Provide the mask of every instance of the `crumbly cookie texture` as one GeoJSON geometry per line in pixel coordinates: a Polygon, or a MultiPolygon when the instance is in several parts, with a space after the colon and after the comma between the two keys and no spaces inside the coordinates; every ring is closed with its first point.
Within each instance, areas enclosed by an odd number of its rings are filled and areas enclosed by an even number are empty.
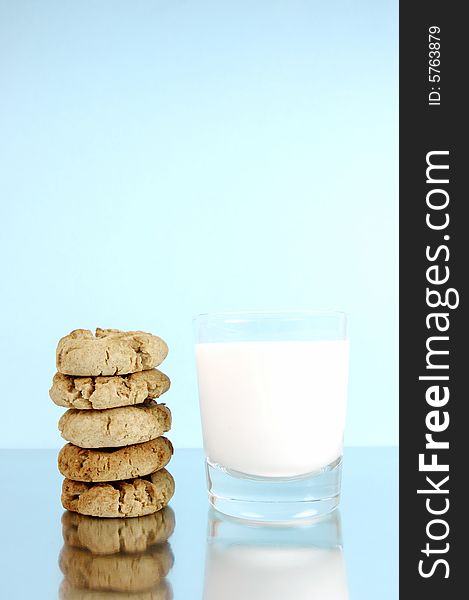
{"type": "Polygon", "coordinates": [[[144,402],[147,398],[158,398],[170,388],[170,380],[167,375],[156,369],[151,369],[121,376],[74,377],[57,372],[54,376],[52,385],[49,394],[54,403],[62,407],[81,409],[105,409],[139,404],[144,402]]]}
{"type": "Polygon", "coordinates": [[[118,330],[97,328],[95,334],[88,330],[77,329],[61,339],[58,344],[56,354],[56,365],[59,372],[67,375],[84,376],[113,376],[138,372],[156,367],[166,358],[168,351],[167,344],[160,338],[151,334],[139,331],[122,332],[118,330]]]}
{"type": "Polygon", "coordinates": [[[137,592],[105,591],[79,588],[72,585],[64,578],[59,588],[59,599],[62,600],[173,600],[173,595],[171,587],[167,580],[163,579],[155,586],[148,590],[137,592]]]}
{"type": "Polygon", "coordinates": [[[154,547],[145,553],[137,554],[94,555],[90,552],[65,545],[62,550],[59,559],[59,566],[65,577],[73,586],[86,589],[123,591],[132,592],[144,591],[152,588],[156,585],[167,575],[173,564],[174,560],[169,544],[165,543],[154,547]]]}
{"type": "Polygon", "coordinates": [[[92,482],[104,482],[131,479],[147,475],[156,471],[167,465],[173,453],[173,447],[170,441],[164,437],[159,437],[153,440],[120,448],[86,449],[69,443],[62,448],[58,456],[58,469],[64,477],[77,481],[92,482]]]}
{"type": "Polygon", "coordinates": [[[104,519],[66,511],[62,516],[62,530],[64,541],[67,545],[88,550],[96,555],[101,554],[111,555],[121,552],[130,553],[139,553],[144,552],[150,547],[167,541],[174,531],[175,521],[174,511],[170,507],[166,507],[153,514],[131,519],[112,518],[104,519]]]}
{"type": "Polygon", "coordinates": [[[158,404],[152,399],[142,404],[103,410],[83,411],[85,410],[69,409],[60,418],[58,426],[62,436],[66,440],[82,448],[104,448],[125,446],[142,443],[157,438],[171,429],[171,411],[163,404],[158,404]]]}
{"type": "Polygon", "coordinates": [[[78,482],[68,479],[64,480],[62,488],[62,504],[64,508],[81,514],[102,517],[137,517],[151,514],[166,506],[174,493],[174,479],[166,469],[162,469],[146,477],[125,481],[109,483],[90,483],[78,482]]]}

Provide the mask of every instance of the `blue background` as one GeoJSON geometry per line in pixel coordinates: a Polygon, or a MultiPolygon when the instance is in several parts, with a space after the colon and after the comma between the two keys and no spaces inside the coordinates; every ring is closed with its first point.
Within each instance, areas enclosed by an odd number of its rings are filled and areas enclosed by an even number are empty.
{"type": "Polygon", "coordinates": [[[173,442],[178,446],[201,445],[191,323],[192,314],[214,310],[278,308],[335,308],[349,312],[352,359],[346,444],[351,445],[397,444],[397,2],[388,0],[280,1],[51,1],[0,1],[0,198],[2,215],[0,316],[1,320],[2,410],[0,444],[4,447],[59,447],[62,442],[55,425],[62,411],[48,399],[57,339],[74,328],[110,327],[149,330],[167,339],[171,352],[163,367],[174,383],[165,398],[174,413],[173,442]]]}

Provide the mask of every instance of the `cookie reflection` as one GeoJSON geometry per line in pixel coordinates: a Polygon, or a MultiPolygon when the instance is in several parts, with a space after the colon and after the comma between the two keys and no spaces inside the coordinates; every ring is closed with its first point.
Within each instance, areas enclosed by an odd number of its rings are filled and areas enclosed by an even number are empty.
{"type": "Polygon", "coordinates": [[[62,518],[64,544],[59,559],[59,565],[64,575],[64,579],[60,587],[59,596],[62,600],[97,599],[169,600],[173,597],[170,585],[165,579],[173,565],[174,559],[168,540],[172,533],[175,525],[174,512],[168,507],[156,513],[143,517],[127,519],[103,519],[65,512],[62,518]]]}
{"type": "Polygon", "coordinates": [[[343,553],[339,511],[334,512],[304,527],[273,527],[249,524],[239,521],[232,520],[211,510],[209,514],[209,523],[204,590],[204,600],[283,600],[290,598],[297,600],[348,600],[348,594],[343,553]]]}

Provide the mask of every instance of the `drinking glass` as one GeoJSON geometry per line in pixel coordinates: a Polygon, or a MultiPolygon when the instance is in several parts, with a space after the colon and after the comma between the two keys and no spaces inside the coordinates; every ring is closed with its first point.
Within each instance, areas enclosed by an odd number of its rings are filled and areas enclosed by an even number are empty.
{"type": "Polygon", "coordinates": [[[315,517],[333,510],[339,503],[348,377],[348,345],[345,314],[337,311],[271,311],[202,314],[195,318],[196,352],[200,408],[204,443],[209,502],[220,512],[236,517],[263,522],[287,522],[315,517]]]}

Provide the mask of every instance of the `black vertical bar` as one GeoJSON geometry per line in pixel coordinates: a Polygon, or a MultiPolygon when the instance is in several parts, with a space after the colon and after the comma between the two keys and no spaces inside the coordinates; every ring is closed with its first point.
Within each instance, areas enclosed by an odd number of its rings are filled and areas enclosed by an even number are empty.
{"type": "Polygon", "coordinates": [[[415,598],[419,591],[426,600],[456,598],[458,586],[465,596],[462,551],[467,520],[461,509],[466,506],[463,489],[465,478],[463,439],[469,435],[465,430],[466,405],[469,401],[463,378],[469,369],[469,352],[465,346],[468,329],[465,312],[469,254],[466,242],[469,232],[465,219],[469,205],[469,196],[462,186],[466,171],[467,110],[463,103],[468,67],[463,64],[468,36],[464,17],[465,3],[428,0],[417,2],[401,2],[400,9],[400,531],[400,598],[415,598]],[[448,466],[448,471],[430,471],[432,459],[442,470],[448,466]],[[434,165],[427,174],[428,161],[434,165]],[[437,350],[449,353],[431,353],[437,350]]]}

